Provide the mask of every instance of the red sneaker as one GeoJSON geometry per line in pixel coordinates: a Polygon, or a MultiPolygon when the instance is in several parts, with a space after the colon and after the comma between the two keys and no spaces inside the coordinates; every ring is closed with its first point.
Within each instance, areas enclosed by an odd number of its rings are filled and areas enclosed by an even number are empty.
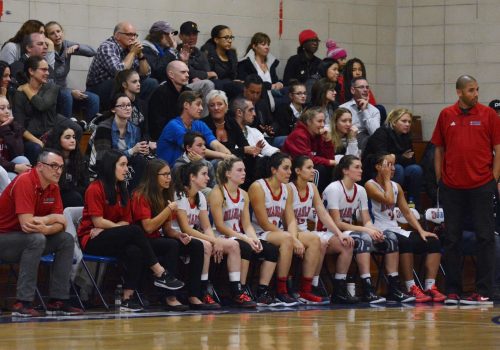
{"type": "Polygon", "coordinates": [[[460,300],[460,304],[471,305],[492,305],[493,301],[488,297],[483,296],[477,293],[473,293],[469,297],[460,300]]]}
{"type": "Polygon", "coordinates": [[[426,294],[432,298],[432,301],[438,303],[443,302],[446,300],[446,296],[439,291],[436,286],[437,285],[432,285],[432,287],[428,290],[425,291],[426,294]]]}
{"type": "Polygon", "coordinates": [[[301,292],[303,291],[299,292],[299,296],[298,300],[302,303],[307,304],[321,304],[323,301],[324,300],[320,297],[310,292],[301,292]]]}
{"type": "Polygon", "coordinates": [[[242,308],[255,308],[257,305],[246,293],[242,292],[241,293],[237,295],[233,298],[233,302],[235,306],[242,308]]]}
{"type": "Polygon", "coordinates": [[[30,302],[26,302],[18,301],[12,306],[11,312],[12,310],[12,316],[27,317],[38,317],[42,315],[38,312],[38,311],[33,308],[30,302]]]}
{"type": "Polygon", "coordinates": [[[212,306],[212,308],[220,308],[220,304],[219,304],[216,302],[215,301],[210,294],[207,293],[207,294],[203,296],[202,301],[204,304],[212,306]]]}
{"type": "Polygon", "coordinates": [[[66,301],[63,301],[59,300],[57,301],[51,302],[47,304],[47,314],[50,315],[61,315],[68,316],[79,315],[83,314],[83,310],[79,308],[75,307],[71,305],[66,301]]]}
{"type": "Polygon", "coordinates": [[[458,305],[460,301],[460,299],[459,295],[455,294],[451,293],[453,294],[448,294],[444,302],[445,305],[458,305]]]}
{"type": "Polygon", "coordinates": [[[408,294],[414,297],[415,297],[415,302],[418,303],[426,303],[431,301],[432,299],[432,297],[424,293],[417,285],[413,285],[410,289],[408,294]]]}

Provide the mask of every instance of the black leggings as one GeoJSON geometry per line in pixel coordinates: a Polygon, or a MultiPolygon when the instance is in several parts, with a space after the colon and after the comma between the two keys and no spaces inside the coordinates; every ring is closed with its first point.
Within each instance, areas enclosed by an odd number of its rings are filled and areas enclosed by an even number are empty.
{"type": "Polygon", "coordinates": [[[410,253],[417,254],[422,254],[429,253],[429,254],[441,252],[441,245],[439,240],[435,238],[429,237],[427,238],[427,242],[422,239],[418,233],[412,231],[408,238],[403,236],[397,233],[396,235],[398,239],[399,251],[400,254],[410,253]]]}
{"type": "Polygon", "coordinates": [[[260,240],[263,248],[262,252],[256,253],[252,250],[251,246],[246,242],[239,239],[235,239],[239,243],[241,259],[252,261],[252,257],[262,258],[266,261],[277,262],[279,255],[279,248],[270,243],[266,241],[260,240]]]}
{"type": "Polygon", "coordinates": [[[150,267],[157,263],[158,260],[148,240],[139,226],[129,225],[106,229],[94,238],[89,240],[86,245],[84,252],[88,254],[117,257],[125,268],[124,277],[124,289],[137,289],[144,266],[150,267]]]}

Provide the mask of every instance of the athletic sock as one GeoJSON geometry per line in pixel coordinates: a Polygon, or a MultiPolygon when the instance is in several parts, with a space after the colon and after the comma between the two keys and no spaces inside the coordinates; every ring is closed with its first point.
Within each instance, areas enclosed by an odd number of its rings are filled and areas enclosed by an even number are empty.
{"type": "Polygon", "coordinates": [[[339,280],[346,280],[347,276],[347,274],[344,274],[336,273],[334,277],[334,279],[339,280]]]}
{"type": "Polygon", "coordinates": [[[426,291],[431,289],[434,284],[435,286],[435,279],[426,279],[425,282],[425,289],[426,291]]]}
{"type": "Polygon", "coordinates": [[[287,284],[287,277],[278,277],[277,280],[277,287],[276,289],[277,293],[281,294],[285,294],[288,292],[286,282],[287,284]]]}
{"type": "Polygon", "coordinates": [[[312,289],[312,278],[305,277],[301,277],[301,289],[300,287],[301,292],[310,293],[312,289]]]}
{"type": "Polygon", "coordinates": [[[416,285],[414,280],[413,279],[411,280],[405,281],[405,284],[407,291],[410,291],[411,287],[414,287],[412,286],[416,285]]]}
{"type": "Polygon", "coordinates": [[[317,275],[313,277],[312,280],[312,286],[317,287],[319,284],[319,275],[317,275]]]}

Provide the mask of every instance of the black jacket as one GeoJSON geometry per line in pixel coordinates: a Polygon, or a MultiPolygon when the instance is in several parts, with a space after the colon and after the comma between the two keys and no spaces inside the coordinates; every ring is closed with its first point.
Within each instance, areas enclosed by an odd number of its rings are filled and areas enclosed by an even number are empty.
{"type": "Polygon", "coordinates": [[[237,77],[237,67],[238,61],[237,56],[235,50],[231,49],[226,52],[228,58],[228,62],[223,62],[219,57],[216,51],[215,46],[212,42],[208,42],[202,46],[201,50],[206,53],[208,62],[209,62],[210,70],[216,72],[219,80],[227,79],[231,80],[235,80],[237,77]]]}
{"type": "Polygon", "coordinates": [[[391,128],[385,125],[377,129],[368,139],[363,155],[363,159],[372,154],[376,154],[380,152],[386,152],[395,154],[396,158],[396,163],[405,166],[415,164],[415,156],[409,159],[402,156],[403,153],[412,149],[412,142],[410,134],[403,134],[399,135],[391,128]]]}
{"type": "Polygon", "coordinates": [[[157,79],[159,83],[167,80],[166,69],[167,65],[172,61],[177,59],[175,55],[168,50],[169,49],[164,50],[164,55],[160,56],[159,52],[152,42],[144,41],[143,44],[143,53],[151,69],[151,77],[157,79]]]}
{"type": "Polygon", "coordinates": [[[298,54],[290,57],[285,68],[283,81],[285,85],[289,85],[290,79],[297,79],[299,82],[304,83],[309,79],[318,77],[318,67],[322,60],[315,56],[310,60],[307,59],[306,54],[302,52],[298,54]]]}
{"type": "MultiPolygon", "coordinates": [[[[196,47],[192,47],[188,62],[189,72],[189,76],[190,80],[197,78],[203,80],[208,79],[208,75],[207,72],[211,70],[206,54],[196,47]]],[[[179,52],[183,48],[181,43],[178,47],[179,52]]]]}
{"type": "Polygon", "coordinates": [[[291,133],[294,128],[296,123],[298,120],[293,113],[292,109],[290,104],[281,104],[276,107],[274,114],[274,118],[273,129],[275,133],[275,136],[287,136],[291,133]]]}
{"type": "MultiPolygon", "coordinates": [[[[225,120],[224,128],[227,132],[228,140],[225,142],[220,142],[231,151],[231,153],[243,159],[245,155],[244,151],[244,147],[249,145],[244,135],[242,130],[234,119],[234,118],[226,115],[225,120]]],[[[212,118],[209,116],[205,118],[204,117],[203,121],[212,131],[215,136],[216,134],[216,126],[212,118]]]]}

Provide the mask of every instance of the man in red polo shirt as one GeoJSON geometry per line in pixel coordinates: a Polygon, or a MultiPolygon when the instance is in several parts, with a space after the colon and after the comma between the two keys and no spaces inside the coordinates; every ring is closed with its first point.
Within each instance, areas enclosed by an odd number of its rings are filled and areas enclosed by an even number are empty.
{"type": "Polygon", "coordinates": [[[39,155],[38,162],[35,168],[16,177],[0,195],[0,260],[11,263],[19,263],[19,274],[17,284],[16,301],[12,308],[12,316],[31,317],[40,315],[32,306],[37,282],[38,268],[41,256],[52,253],[56,256],[51,271],[49,292],[51,299],[48,304],[48,313],[55,315],[70,315],[79,314],[83,311],[69,305],[70,274],[72,265],[74,248],[74,241],[72,236],[64,231],[66,224],[58,184],[64,165],[63,156],[57,151],[46,149],[39,155]]]}
{"type": "Polygon", "coordinates": [[[440,188],[445,221],[444,261],[446,268],[446,290],[447,294],[446,304],[491,304],[495,257],[494,246],[494,196],[496,192],[496,183],[500,175],[500,120],[493,109],[478,103],[478,82],[468,74],[459,77],[456,83],[456,89],[459,100],[452,106],[447,107],[441,111],[431,141],[435,146],[435,163],[436,177],[440,188]],[[464,219],[469,213],[472,217],[477,240],[477,257],[476,292],[466,298],[460,298],[462,287],[462,236],[464,219]]]}

